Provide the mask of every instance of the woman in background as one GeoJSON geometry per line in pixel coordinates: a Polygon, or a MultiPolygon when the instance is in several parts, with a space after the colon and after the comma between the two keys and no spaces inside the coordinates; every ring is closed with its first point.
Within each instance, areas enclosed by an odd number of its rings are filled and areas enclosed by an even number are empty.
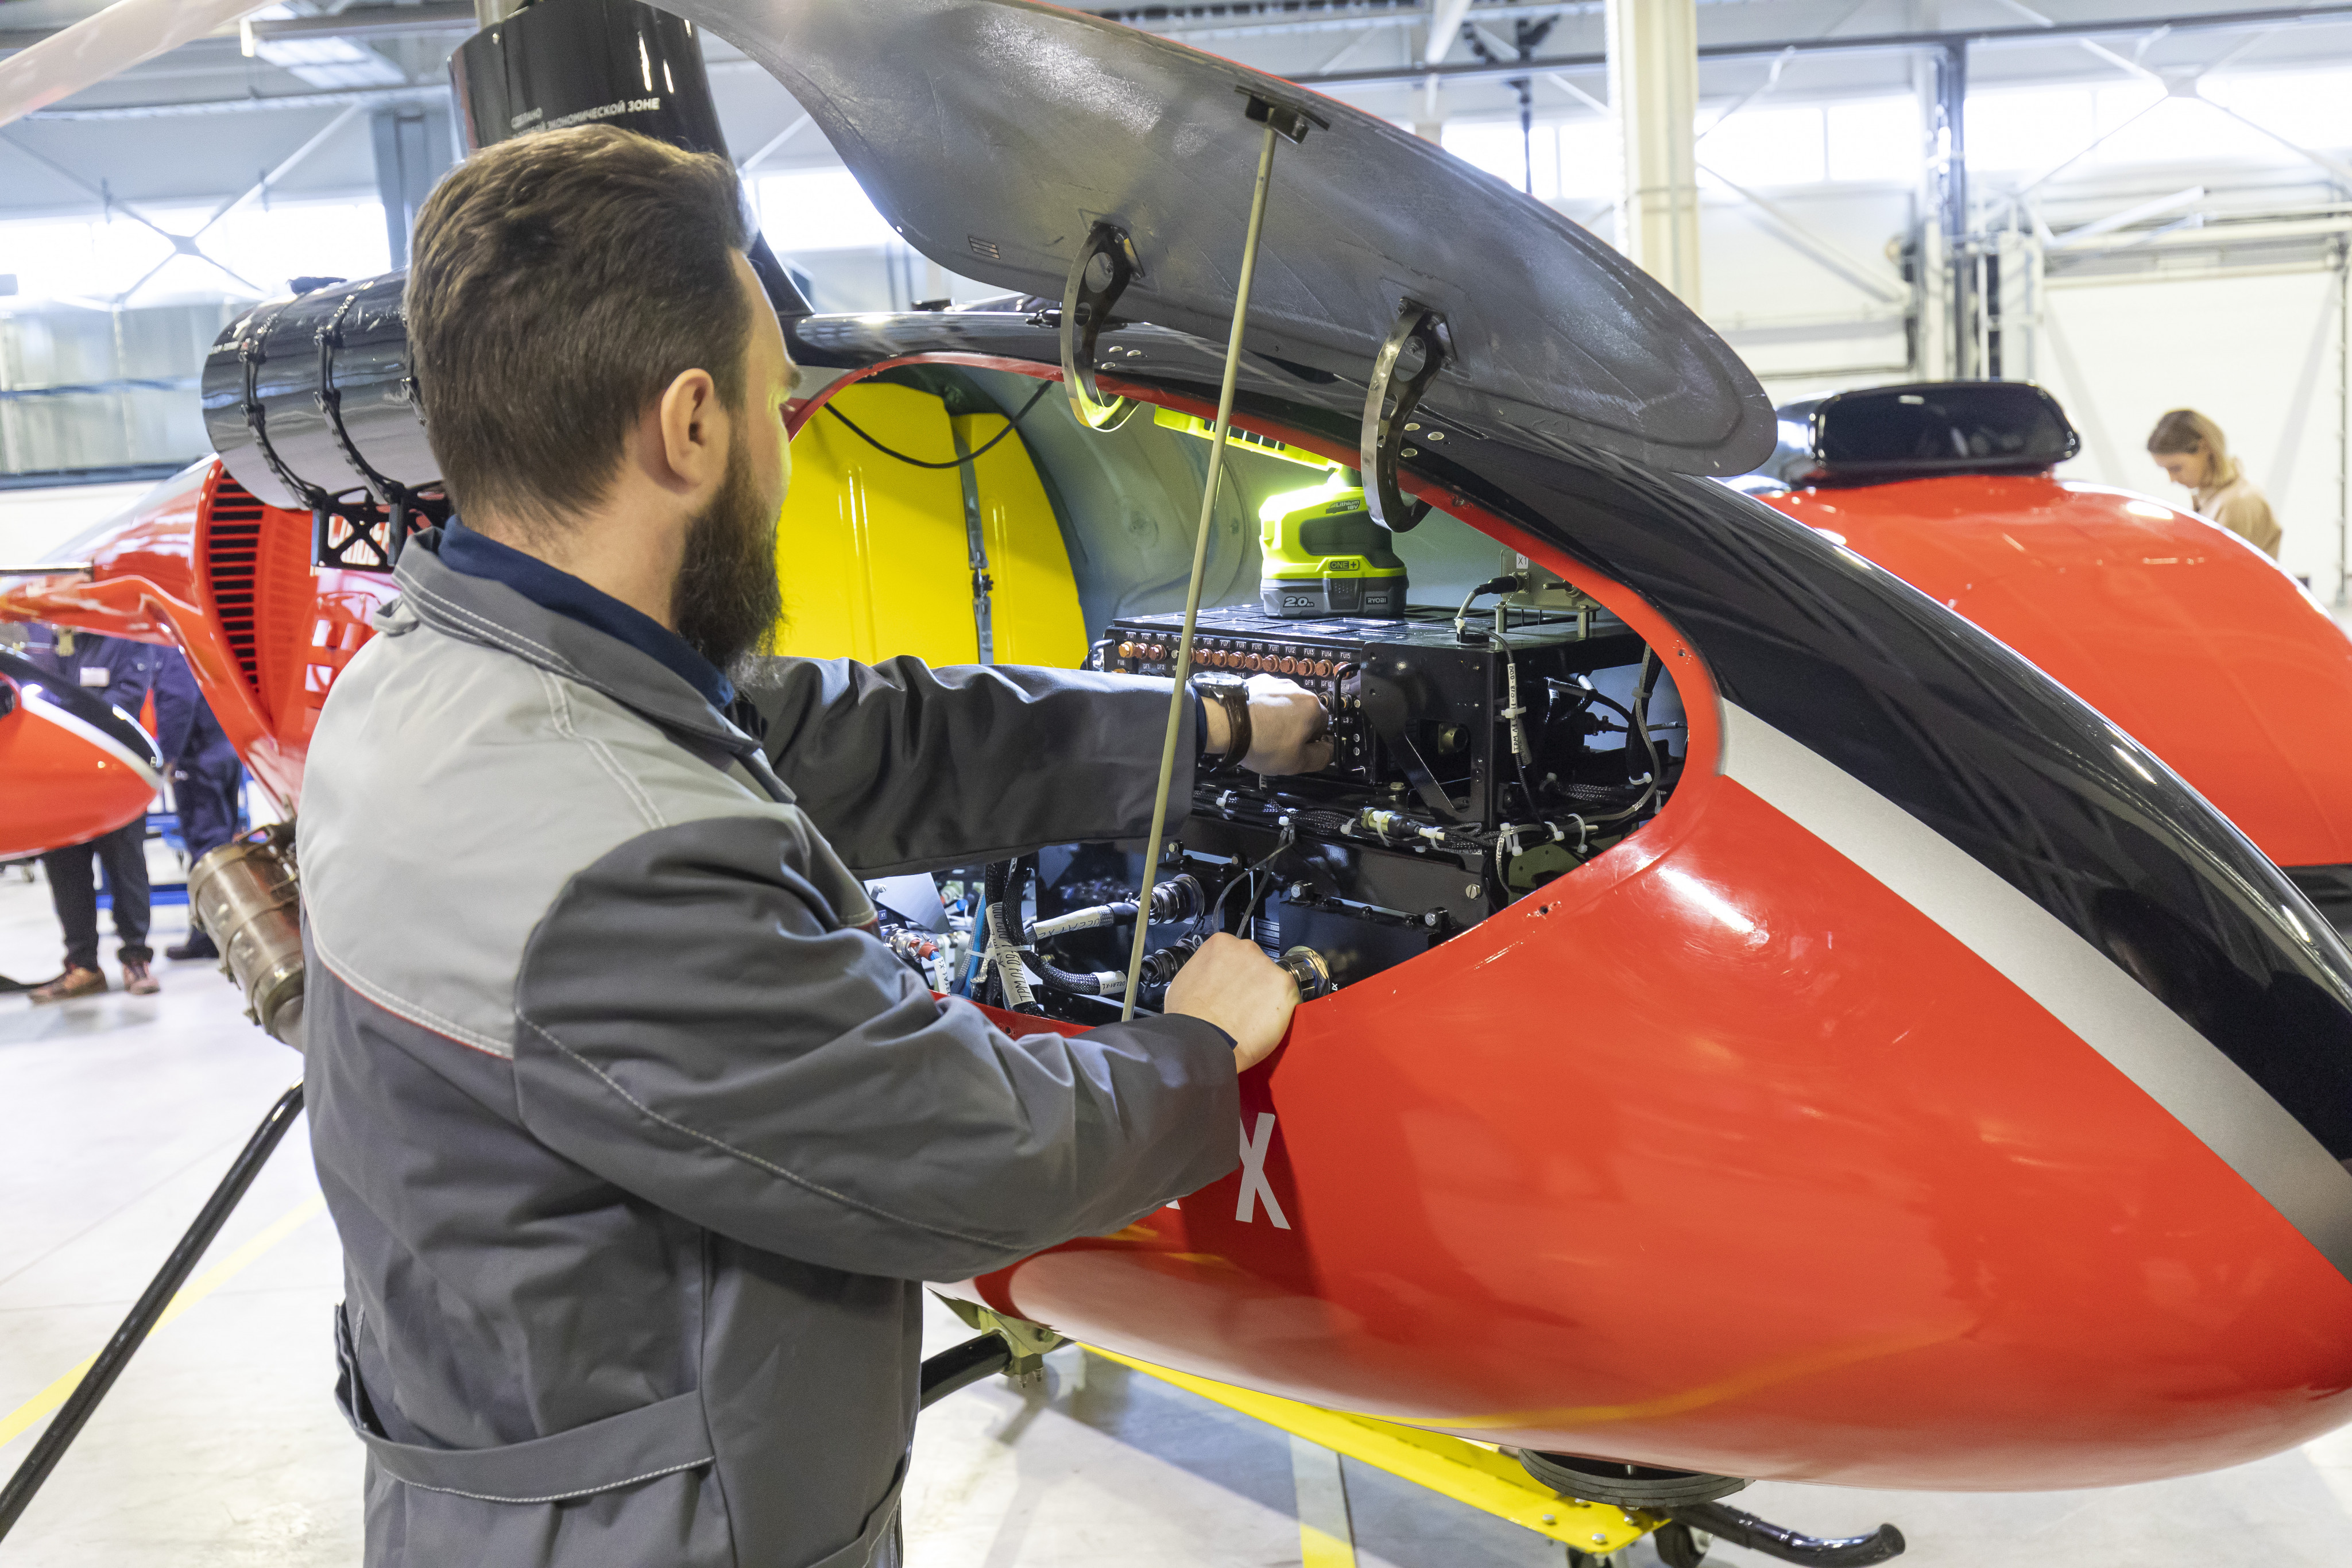
{"type": "Polygon", "coordinates": [[[2193,510],[2244,538],[2275,559],[2283,532],[2263,493],[2244,475],[2242,465],[2229,455],[2223,432],[2208,417],[2191,409],[2177,409],[2163,414],[2148,438],[2147,449],[2173,481],[2191,490],[2193,510]]]}

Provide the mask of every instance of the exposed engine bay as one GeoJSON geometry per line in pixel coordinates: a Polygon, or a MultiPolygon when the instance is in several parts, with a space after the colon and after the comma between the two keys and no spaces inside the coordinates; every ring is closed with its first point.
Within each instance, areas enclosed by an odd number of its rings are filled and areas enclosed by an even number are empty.
{"type": "MultiPolygon", "coordinates": [[[[1283,779],[1204,765],[1181,823],[1175,814],[1153,887],[1140,1008],[1154,1007],[1186,958],[1213,932],[1242,935],[1290,969],[1308,998],[1362,980],[1425,951],[1576,868],[1645,823],[1668,800],[1685,761],[1687,729],[1678,693],[1654,652],[1617,617],[1521,558],[1505,557],[1508,570],[1478,585],[1460,607],[1412,606],[1391,618],[1279,619],[1253,605],[1203,610],[1197,625],[1192,668],[1200,674],[1276,674],[1313,691],[1328,712],[1335,755],[1320,773],[1283,779]]],[[[1092,1024],[1116,1016],[1125,988],[1142,858],[1121,845],[1059,845],[1018,861],[941,874],[934,901],[913,877],[877,886],[886,940],[938,988],[1014,1009],[1092,1024]]],[[[1093,669],[1165,677],[1173,671],[1181,615],[1121,616],[1105,627],[1087,661],[1093,669]]]]}
{"type": "MultiPolygon", "coordinates": [[[[1336,749],[1330,765],[1310,777],[1272,778],[1211,766],[1171,813],[1146,911],[1139,846],[1074,843],[994,866],[950,867],[877,885],[882,939],[935,990],[1087,1024],[1118,1015],[1137,918],[1148,923],[1138,1008],[1155,1008],[1185,960],[1214,932],[1244,936],[1289,968],[1308,998],[1381,975],[1582,865],[1657,814],[1679,780],[1687,742],[1681,699],[1659,658],[1628,625],[1571,585],[1440,510],[1393,529],[1372,516],[1362,472],[1276,439],[1243,434],[1210,483],[1210,421],[1169,408],[1094,429],[1034,379],[1003,370],[919,362],[849,379],[803,367],[801,391],[820,407],[794,442],[795,481],[782,527],[793,539],[792,613],[779,653],[877,659],[910,652],[938,664],[1041,663],[1166,679],[1175,670],[1185,574],[1207,493],[1204,594],[1191,672],[1198,678],[1287,678],[1321,699],[1336,749]],[[858,527],[844,530],[835,496],[858,494],[858,527]]],[[[327,493],[330,459],[340,447],[304,422],[328,361],[268,348],[280,317],[375,322],[388,287],[380,280],[264,311],[226,334],[210,370],[226,448],[268,430],[270,463],[244,465],[256,483],[287,478],[286,503],[327,493]]],[[[392,392],[398,363],[359,351],[373,340],[347,322],[332,366],[346,430],[376,386],[394,435],[364,438],[416,497],[429,489],[413,412],[392,392]]],[[[314,555],[344,570],[384,570],[398,554],[399,519],[371,533],[319,510],[314,555]]],[[[1046,301],[982,301],[963,310],[1028,325],[1046,301]]],[[[802,323],[800,353],[819,357],[817,328],[802,323]]]]}

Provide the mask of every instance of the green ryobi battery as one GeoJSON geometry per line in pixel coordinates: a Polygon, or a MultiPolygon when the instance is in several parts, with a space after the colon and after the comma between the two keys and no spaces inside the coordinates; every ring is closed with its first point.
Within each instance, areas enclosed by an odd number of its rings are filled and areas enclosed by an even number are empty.
{"type": "Polygon", "coordinates": [[[1324,487],[1271,497],[1260,509],[1262,558],[1261,604],[1266,615],[1297,619],[1339,615],[1380,618],[1402,617],[1406,612],[1408,570],[1393,549],[1390,533],[1371,518],[1361,488],[1341,483],[1337,474],[1324,487]]]}

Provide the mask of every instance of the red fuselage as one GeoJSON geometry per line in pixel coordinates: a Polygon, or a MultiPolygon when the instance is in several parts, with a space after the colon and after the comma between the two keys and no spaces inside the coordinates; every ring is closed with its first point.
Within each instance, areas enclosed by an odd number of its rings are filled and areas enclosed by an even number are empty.
{"type": "MultiPolygon", "coordinates": [[[[1691,717],[1689,765],[1664,812],[1607,853],[1429,952],[1301,1009],[1283,1051],[1242,1084],[1245,1169],[1115,1235],[1069,1243],[965,1288],[995,1304],[1117,1350],[1218,1378],[1499,1442],[1747,1476],[1953,1490],[2114,1484],[2235,1464],[2305,1440],[2352,1416],[2352,1282],[2170,1100],[2158,1103],[2029,951],[1999,950],[2003,931],[2043,917],[1962,862],[1955,874],[2000,904],[1989,938],[1967,889],[1905,878],[1953,846],[1864,791],[1865,822],[1816,785],[1843,777],[1722,695],[1704,648],[1640,595],[1456,496],[1458,514],[1595,595],[1658,650],[1691,717]]],[[[2200,787],[2293,853],[2345,859],[2329,757],[2292,738],[2344,734],[2341,655],[2310,629],[2318,613],[2267,564],[2200,522],[2123,512],[2130,497],[2025,480],[1960,481],[1792,498],[1788,508],[1846,538],[1858,570],[1911,573],[2164,747],[2163,717],[2194,708],[2233,735],[2270,734],[2303,793],[2231,795],[2264,773],[2209,766],[2200,787]],[[2228,677],[2269,658],[2261,682],[2228,677]],[[2270,697],[2306,691],[2308,713],[2270,697]],[[1943,509],[1888,506],[1916,493],[1943,509]]],[[[102,550],[93,579],[48,579],[0,598],[5,612],[184,644],[248,763],[290,806],[318,703],[390,580],[307,571],[308,517],[258,507],[207,466],[102,550]]]]}
{"type": "MultiPolygon", "coordinates": [[[[208,458],[157,489],[127,523],[96,548],[89,575],[62,574],[14,583],[0,594],[0,618],[48,622],[184,649],[205,698],[257,782],[288,814],[295,808],[310,731],[333,674],[372,633],[367,619],[392,592],[390,579],[368,574],[310,570],[308,517],[256,501],[208,458]]],[[[19,793],[16,779],[9,779],[10,801],[19,793]]]]}
{"type": "Polygon", "coordinates": [[[2251,1460],[2352,1418],[2352,1285],[2174,1115],[2112,1067],[2017,978],[1956,937],[1953,918],[1829,849],[1837,807],[1801,822],[1767,769],[1747,772],[1705,667],[1645,605],[1535,540],[1481,524],[1601,600],[1664,653],[1692,719],[1691,765],[1659,818],[1577,873],[1407,964],[1301,1008],[1283,1051],[1243,1082],[1242,1135],[1264,1134],[1261,1189],[1247,1168],[1115,1235],[1068,1244],[967,1287],[990,1303],[1142,1359],[1318,1403],[1505,1444],[1728,1474],[1895,1488],[2011,1490],[2121,1484],[2251,1460]]]}
{"type": "Polygon", "coordinates": [[[1937,477],[1873,486],[1791,491],[1762,498],[1955,610],[2018,651],[2166,760],[2282,866],[2352,863],[2352,639],[2268,557],[2225,528],[2140,495],[2043,476],[1937,477]]]}
{"type": "Polygon", "coordinates": [[[15,859],[87,841],[139,819],[158,789],[160,776],[152,738],[131,718],[89,695],[66,687],[27,659],[0,649],[0,781],[5,781],[5,797],[0,797],[0,859],[15,859]]]}

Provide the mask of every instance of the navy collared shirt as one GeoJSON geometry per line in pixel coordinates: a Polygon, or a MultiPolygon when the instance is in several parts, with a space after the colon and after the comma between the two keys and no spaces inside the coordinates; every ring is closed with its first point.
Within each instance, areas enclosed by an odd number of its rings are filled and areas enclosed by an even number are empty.
{"type": "Polygon", "coordinates": [[[443,564],[458,572],[501,582],[543,608],[572,619],[638,649],[675,673],[704,695],[713,708],[723,713],[735,699],[735,690],[727,676],[673,632],[635,608],[544,561],[469,529],[454,517],[441,528],[436,555],[443,564]]]}

